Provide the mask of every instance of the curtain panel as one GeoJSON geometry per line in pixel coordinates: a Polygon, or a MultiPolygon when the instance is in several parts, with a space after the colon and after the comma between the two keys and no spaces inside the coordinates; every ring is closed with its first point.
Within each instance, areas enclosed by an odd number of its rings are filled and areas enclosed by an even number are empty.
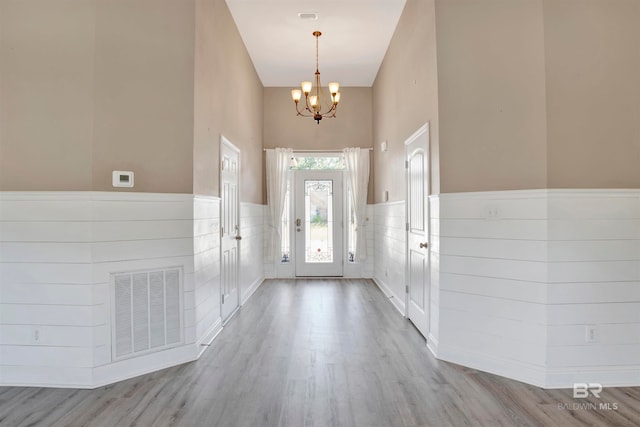
{"type": "Polygon", "coordinates": [[[351,193],[351,202],[356,224],[355,261],[364,261],[367,256],[366,231],[366,209],[370,167],[369,150],[363,150],[359,148],[344,148],[344,155],[348,187],[351,193]]]}

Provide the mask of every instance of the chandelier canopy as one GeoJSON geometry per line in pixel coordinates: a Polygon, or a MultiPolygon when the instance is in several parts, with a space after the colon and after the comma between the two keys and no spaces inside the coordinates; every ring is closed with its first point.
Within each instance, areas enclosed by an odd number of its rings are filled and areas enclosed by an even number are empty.
{"type": "Polygon", "coordinates": [[[329,89],[330,97],[326,97],[320,82],[320,74],[318,64],[318,39],[323,34],[319,31],[315,31],[311,34],[316,38],[316,60],[315,85],[310,81],[305,81],[301,83],[301,89],[295,89],[291,91],[292,98],[295,104],[297,116],[312,117],[319,125],[321,118],[335,118],[338,104],[340,100],[339,83],[335,82],[329,83],[329,89]],[[301,110],[299,105],[303,92],[305,97],[305,102],[301,110]]]}

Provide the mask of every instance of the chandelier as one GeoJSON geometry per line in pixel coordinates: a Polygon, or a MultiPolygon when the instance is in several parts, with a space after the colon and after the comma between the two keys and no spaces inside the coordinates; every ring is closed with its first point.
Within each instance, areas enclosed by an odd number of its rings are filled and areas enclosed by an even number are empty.
{"type": "Polygon", "coordinates": [[[337,106],[340,100],[339,83],[335,82],[329,83],[330,98],[326,98],[320,82],[320,73],[318,67],[318,38],[323,34],[319,31],[315,31],[311,34],[316,38],[316,60],[315,85],[310,81],[305,81],[301,83],[301,89],[295,89],[291,91],[292,98],[295,104],[297,116],[312,117],[319,125],[321,118],[332,118],[336,117],[337,106]],[[299,103],[304,92],[305,102],[301,111],[299,103]],[[326,107],[326,112],[321,110],[326,107]]]}

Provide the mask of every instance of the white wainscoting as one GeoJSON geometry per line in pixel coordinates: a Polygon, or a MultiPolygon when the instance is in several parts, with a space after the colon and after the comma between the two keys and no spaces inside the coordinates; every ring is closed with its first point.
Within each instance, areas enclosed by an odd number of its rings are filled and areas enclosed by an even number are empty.
{"type": "Polygon", "coordinates": [[[0,384],[39,384],[42,377],[50,384],[68,383],[82,385],[91,383],[94,349],[106,345],[108,327],[104,309],[94,311],[94,288],[100,290],[96,303],[103,306],[107,295],[106,286],[94,286],[91,259],[91,205],[83,194],[61,192],[54,196],[49,193],[0,193],[0,384]],[[94,330],[102,327],[101,340],[93,341],[94,330]],[[94,312],[102,312],[102,316],[94,316],[94,312]]]}
{"type": "MultiPolygon", "coordinates": [[[[366,252],[367,256],[364,261],[356,262],[344,262],[343,276],[349,278],[373,278],[374,252],[375,205],[367,205],[366,210],[366,222],[364,226],[366,231],[366,239],[367,247],[366,252]]],[[[346,238],[344,247],[347,248],[346,238]]],[[[345,248],[345,254],[347,252],[345,248]]]]}
{"type": "Polygon", "coordinates": [[[438,357],[438,349],[440,322],[440,206],[438,196],[430,196],[429,201],[429,218],[430,224],[429,231],[430,283],[430,293],[429,297],[430,303],[430,313],[429,332],[427,338],[427,346],[434,356],[438,357]]]}
{"type": "Polygon", "coordinates": [[[548,252],[547,329],[547,373],[546,386],[551,387],[566,387],[578,382],[597,382],[610,386],[640,385],[640,190],[552,190],[548,196],[548,227],[549,231],[548,252]],[[596,334],[594,342],[587,342],[587,326],[594,326],[596,334]]]}
{"type": "Polygon", "coordinates": [[[405,225],[406,221],[405,212],[405,201],[384,203],[374,205],[374,239],[375,243],[373,253],[373,278],[375,282],[401,313],[405,314],[405,290],[406,238],[405,225]]]}
{"type": "Polygon", "coordinates": [[[200,196],[194,196],[193,232],[194,282],[195,331],[200,355],[222,329],[222,323],[220,307],[220,199],[216,197],[200,196]]]}
{"type": "Polygon", "coordinates": [[[267,213],[266,205],[242,202],[240,209],[241,218],[240,221],[240,232],[242,239],[240,242],[240,288],[241,304],[244,305],[247,301],[264,281],[264,265],[265,229],[264,224],[267,213]]]}
{"type": "Polygon", "coordinates": [[[221,328],[219,300],[219,199],[181,194],[156,194],[113,192],[2,192],[0,196],[0,385],[28,385],[89,388],[196,359],[202,350],[201,344],[209,342],[221,328]],[[111,356],[111,335],[110,278],[112,273],[158,269],[178,266],[183,273],[183,344],[176,348],[112,363],[111,356]]]}
{"type": "Polygon", "coordinates": [[[599,382],[607,386],[640,384],[640,190],[527,190],[494,192],[447,194],[432,196],[432,240],[432,267],[439,262],[436,278],[432,276],[432,286],[438,289],[439,297],[432,296],[432,326],[436,321],[434,352],[439,358],[540,386],[558,388],[571,387],[576,382],[599,382]],[[587,342],[587,326],[596,327],[596,342],[587,342]]]}
{"type": "Polygon", "coordinates": [[[439,323],[437,355],[442,359],[538,385],[543,385],[546,354],[546,278],[547,274],[546,251],[547,230],[546,221],[547,200],[545,191],[506,192],[493,192],[449,194],[431,197],[438,200],[440,210],[437,221],[439,228],[438,242],[439,256],[439,323]]]}

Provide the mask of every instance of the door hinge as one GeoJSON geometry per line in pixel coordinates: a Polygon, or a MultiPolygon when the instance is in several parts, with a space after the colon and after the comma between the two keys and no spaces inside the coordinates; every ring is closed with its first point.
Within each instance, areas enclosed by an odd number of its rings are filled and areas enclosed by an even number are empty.
{"type": "Polygon", "coordinates": [[[409,167],[409,161],[407,160],[405,160],[405,169],[408,169],[409,167]]]}
{"type": "Polygon", "coordinates": [[[221,303],[224,304],[225,300],[225,295],[223,294],[225,293],[221,294],[221,303]]]}
{"type": "Polygon", "coordinates": [[[407,221],[405,225],[406,227],[406,231],[409,231],[410,230],[409,225],[409,224],[407,221]]]}
{"type": "Polygon", "coordinates": [[[405,285],[405,293],[409,294],[407,293],[409,293],[409,286],[407,285],[405,285]]]}

